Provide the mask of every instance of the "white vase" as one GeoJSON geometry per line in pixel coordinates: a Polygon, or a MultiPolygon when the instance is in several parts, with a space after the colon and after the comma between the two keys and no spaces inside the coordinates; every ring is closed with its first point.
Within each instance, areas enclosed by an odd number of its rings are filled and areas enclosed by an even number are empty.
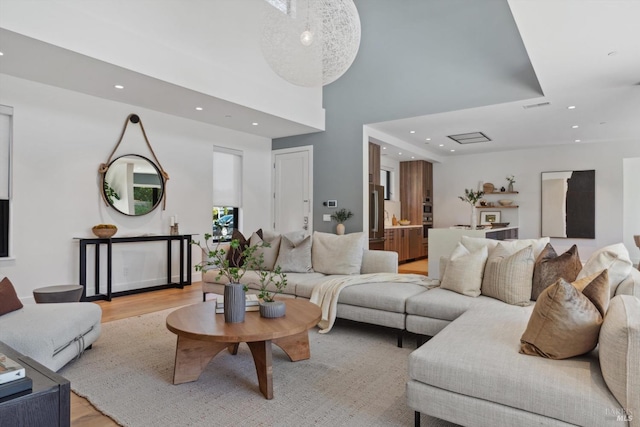
{"type": "Polygon", "coordinates": [[[476,207],[475,205],[471,205],[471,223],[470,227],[473,231],[474,230],[477,228],[477,216],[476,207]]]}
{"type": "Polygon", "coordinates": [[[341,223],[338,223],[336,227],[336,234],[339,235],[344,235],[345,231],[345,225],[341,223]]]}

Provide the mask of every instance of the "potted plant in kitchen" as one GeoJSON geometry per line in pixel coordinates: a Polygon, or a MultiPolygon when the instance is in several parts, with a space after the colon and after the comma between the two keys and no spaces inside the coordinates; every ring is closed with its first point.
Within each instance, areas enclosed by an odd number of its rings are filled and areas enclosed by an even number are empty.
{"type": "Polygon", "coordinates": [[[459,196],[459,199],[470,204],[471,206],[471,221],[470,228],[474,231],[477,227],[477,221],[476,206],[477,202],[481,199],[484,194],[484,191],[474,191],[471,189],[465,189],[465,196],[459,196]]]}
{"type": "Polygon", "coordinates": [[[224,310],[225,322],[232,323],[243,322],[245,317],[245,294],[247,289],[246,285],[242,285],[240,281],[247,271],[253,268],[258,261],[255,256],[255,252],[261,245],[248,246],[242,247],[239,240],[235,239],[230,242],[228,250],[220,247],[220,241],[214,247],[212,241],[210,245],[211,234],[204,234],[205,242],[204,247],[198,242],[192,240],[192,244],[198,245],[202,249],[205,259],[195,266],[196,271],[206,271],[217,268],[218,273],[216,280],[225,277],[228,281],[224,289],[224,310]]]}
{"type": "Polygon", "coordinates": [[[260,291],[258,296],[262,300],[260,303],[260,313],[262,317],[269,318],[277,318],[285,315],[286,306],[284,301],[276,301],[275,298],[277,294],[281,293],[287,284],[286,275],[278,264],[273,270],[266,270],[262,268],[262,254],[257,263],[257,267],[260,283],[260,291]],[[273,290],[269,290],[269,285],[273,285],[273,290]]]}
{"type": "Polygon", "coordinates": [[[336,234],[341,235],[345,234],[345,228],[344,223],[354,215],[349,209],[342,208],[331,214],[331,219],[337,222],[336,230],[336,234]]]}

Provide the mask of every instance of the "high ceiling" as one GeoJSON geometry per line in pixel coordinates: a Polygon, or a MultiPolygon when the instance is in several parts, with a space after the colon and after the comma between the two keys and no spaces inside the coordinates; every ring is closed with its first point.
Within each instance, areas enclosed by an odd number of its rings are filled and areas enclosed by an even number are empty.
{"type": "MultiPolygon", "coordinates": [[[[535,99],[372,124],[373,128],[415,146],[418,159],[425,149],[440,156],[450,156],[565,144],[583,144],[599,142],[640,141],[640,18],[640,0],[508,0],[525,46],[545,96],[535,99]],[[461,145],[451,139],[447,135],[461,134],[482,131],[492,142],[461,145]]],[[[407,160],[413,154],[405,150],[400,157],[394,146],[388,146],[385,153],[399,160],[407,160]]]]}
{"type": "MultiPolygon", "coordinates": [[[[433,158],[552,145],[640,140],[640,0],[509,0],[509,4],[524,44],[544,94],[541,98],[369,124],[373,129],[415,147],[416,158],[433,158]],[[492,142],[461,145],[446,136],[482,131],[492,142]]],[[[271,138],[314,132],[318,129],[147,76],[0,28],[0,50],[6,54],[0,58],[0,72],[97,96],[271,138]],[[128,88],[135,87],[136,91],[117,91],[112,87],[115,81],[125,82],[128,88]],[[197,104],[210,114],[204,115],[194,109],[197,104]]],[[[395,157],[405,161],[410,154],[405,147],[404,155],[395,157]]],[[[385,152],[393,153],[395,148],[390,145],[385,152]]],[[[470,71],[460,69],[461,78],[470,71]]]]}

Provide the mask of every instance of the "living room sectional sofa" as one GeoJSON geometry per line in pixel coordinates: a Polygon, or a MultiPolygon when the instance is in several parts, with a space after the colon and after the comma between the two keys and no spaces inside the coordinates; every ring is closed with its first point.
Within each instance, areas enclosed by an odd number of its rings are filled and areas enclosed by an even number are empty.
{"type": "MultiPolygon", "coordinates": [[[[612,374],[608,378],[603,374],[598,348],[587,354],[563,360],[553,360],[519,353],[520,341],[535,305],[522,306],[512,305],[486,295],[472,297],[439,287],[431,289],[412,283],[380,282],[343,288],[338,298],[336,317],[398,329],[400,346],[402,332],[408,331],[430,339],[411,354],[409,361],[408,405],[416,411],[416,423],[421,412],[462,425],[487,426],[542,425],[640,426],[640,347],[624,350],[636,356],[616,361],[615,366],[633,365],[615,380],[624,384],[612,385],[612,374]],[[620,388],[633,389],[620,396],[620,388]]],[[[635,334],[629,339],[630,345],[640,346],[636,341],[640,322],[640,272],[630,268],[625,278],[613,289],[611,307],[635,334]]],[[[289,284],[285,290],[285,296],[310,299],[314,287],[341,275],[328,275],[316,272],[287,273],[289,284]]],[[[384,272],[397,274],[397,256],[396,252],[374,251],[363,249],[360,274],[384,272]]],[[[203,292],[223,293],[224,280],[217,280],[215,270],[203,274],[203,292]]],[[[252,293],[257,291],[257,277],[248,272],[244,280],[252,293]]],[[[535,242],[538,253],[548,239],[535,242]]],[[[615,324],[606,317],[603,327],[615,324]]]]}

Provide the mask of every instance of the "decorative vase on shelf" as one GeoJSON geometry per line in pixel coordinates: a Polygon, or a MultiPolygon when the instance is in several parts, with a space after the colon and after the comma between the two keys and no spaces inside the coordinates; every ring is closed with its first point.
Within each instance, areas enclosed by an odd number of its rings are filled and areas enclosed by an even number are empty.
{"type": "Polygon", "coordinates": [[[286,312],[286,304],[282,301],[264,301],[260,303],[259,309],[261,317],[268,318],[276,318],[283,317],[286,312]]]}
{"type": "Polygon", "coordinates": [[[477,218],[476,207],[475,205],[471,205],[471,224],[470,226],[471,230],[475,230],[477,227],[477,218]]]}
{"type": "Polygon", "coordinates": [[[508,192],[514,192],[514,188],[513,183],[509,183],[508,188],[508,192]]]}
{"type": "Polygon", "coordinates": [[[244,322],[245,318],[245,293],[243,285],[239,283],[229,283],[225,285],[224,292],[224,314],[225,322],[230,323],[237,323],[244,322]]]}
{"type": "Polygon", "coordinates": [[[342,223],[338,223],[336,227],[336,234],[339,235],[344,235],[345,233],[345,225],[342,223]]]}

